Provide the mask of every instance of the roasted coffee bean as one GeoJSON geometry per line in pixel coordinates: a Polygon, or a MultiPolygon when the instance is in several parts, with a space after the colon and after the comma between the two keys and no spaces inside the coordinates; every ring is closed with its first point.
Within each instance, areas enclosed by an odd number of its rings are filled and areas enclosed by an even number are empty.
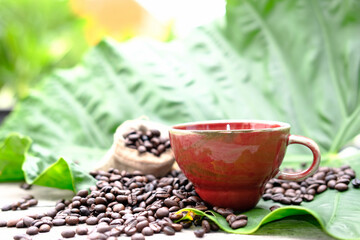
{"type": "Polygon", "coordinates": [[[280,202],[283,197],[284,197],[283,194],[279,193],[274,195],[273,195],[271,199],[276,202],[280,202]]]}
{"type": "Polygon", "coordinates": [[[4,220],[0,220],[0,227],[6,227],[7,225],[7,221],[4,220]]]}
{"type": "Polygon", "coordinates": [[[56,216],[57,212],[58,211],[54,208],[55,209],[51,209],[47,211],[46,215],[53,218],[56,216]]]}
{"type": "Polygon", "coordinates": [[[335,185],[335,189],[341,192],[344,191],[348,190],[348,185],[344,183],[338,183],[335,185]]]}
{"type": "Polygon", "coordinates": [[[25,210],[29,208],[29,203],[27,202],[23,203],[22,203],[19,208],[22,210],[25,210]]]}
{"type": "Polygon", "coordinates": [[[154,233],[154,231],[149,227],[144,227],[141,232],[144,236],[152,236],[154,233]]]}
{"type": "Polygon", "coordinates": [[[23,220],[19,220],[16,225],[15,227],[18,228],[22,228],[26,227],[24,224],[23,220]]]}
{"type": "Polygon", "coordinates": [[[207,220],[203,220],[201,224],[202,228],[204,229],[206,233],[210,232],[211,228],[210,229],[210,224],[207,220]]]}
{"type": "Polygon", "coordinates": [[[268,193],[262,195],[263,200],[268,201],[266,200],[271,200],[272,196],[272,194],[268,193]]]}
{"type": "Polygon", "coordinates": [[[44,233],[45,232],[49,232],[51,228],[50,225],[46,224],[42,224],[39,228],[39,232],[44,233]]]}
{"type": "Polygon", "coordinates": [[[79,218],[75,216],[67,216],[65,219],[66,223],[69,225],[77,225],[79,222],[79,218]]]}
{"type": "Polygon", "coordinates": [[[66,223],[65,219],[59,219],[61,218],[52,220],[53,225],[56,226],[62,226],[66,224],[66,223]]]}
{"type": "Polygon", "coordinates": [[[307,190],[307,194],[314,195],[316,194],[316,190],[312,188],[307,190]]]}
{"type": "Polygon", "coordinates": [[[6,204],[8,205],[4,205],[1,209],[3,211],[8,211],[12,209],[12,205],[10,204],[6,204]]]}
{"type": "Polygon", "coordinates": [[[61,236],[64,238],[73,238],[75,235],[75,231],[73,230],[67,229],[69,230],[65,230],[61,232],[61,236]]]}
{"type": "Polygon", "coordinates": [[[99,204],[103,205],[106,205],[107,203],[107,202],[106,198],[102,197],[96,197],[95,200],[95,204],[97,205],[101,205],[99,204]]]}
{"type": "Polygon", "coordinates": [[[84,198],[88,196],[89,193],[88,190],[81,190],[79,191],[78,191],[76,195],[84,198]]]}
{"type": "Polygon", "coordinates": [[[234,212],[230,211],[230,209],[218,208],[218,210],[215,210],[224,217],[226,218],[228,215],[233,213],[234,212]]]}
{"type": "Polygon", "coordinates": [[[219,230],[219,226],[215,223],[214,222],[210,222],[210,227],[212,231],[218,231],[219,230]]]}
{"type": "Polygon", "coordinates": [[[302,202],[303,201],[301,197],[295,197],[291,199],[292,204],[296,205],[300,205],[302,202]]]}
{"type": "Polygon", "coordinates": [[[159,208],[156,212],[156,216],[157,218],[161,218],[168,217],[169,215],[169,211],[167,207],[163,207],[159,208]]]}
{"type": "Polygon", "coordinates": [[[79,219],[79,224],[82,224],[87,222],[85,221],[89,218],[86,216],[80,216],[79,219]]]}
{"type": "Polygon", "coordinates": [[[287,197],[283,197],[280,201],[280,203],[287,205],[291,204],[291,199],[287,197]]]}
{"type": "Polygon", "coordinates": [[[103,204],[99,204],[95,206],[94,210],[98,213],[102,213],[106,211],[106,206],[103,204]]]}
{"type": "Polygon", "coordinates": [[[226,221],[230,224],[236,220],[236,215],[234,214],[230,214],[226,217],[226,221]]]}
{"type": "Polygon", "coordinates": [[[202,238],[204,236],[205,232],[205,230],[203,229],[198,229],[194,231],[194,235],[199,238],[202,238]]]}
{"type": "Polygon", "coordinates": [[[137,147],[137,150],[140,152],[138,153],[142,153],[146,152],[146,147],[143,145],[141,145],[137,147]]]}
{"type": "Polygon", "coordinates": [[[60,211],[65,209],[66,205],[63,203],[58,203],[55,207],[56,211],[60,211]]]}
{"type": "Polygon", "coordinates": [[[243,219],[238,220],[234,221],[231,225],[231,228],[236,229],[244,227],[247,225],[247,220],[243,219]]]}
{"type": "Polygon", "coordinates": [[[16,240],[31,240],[30,236],[26,234],[18,234],[14,236],[13,239],[16,240]]]}
{"type": "Polygon", "coordinates": [[[336,180],[329,180],[331,181],[327,182],[327,186],[332,189],[334,189],[336,184],[336,180]]]}
{"type": "Polygon", "coordinates": [[[96,225],[98,222],[98,218],[96,217],[90,217],[86,220],[86,224],[89,225],[96,225]]]}
{"type": "Polygon", "coordinates": [[[327,182],[331,180],[336,180],[337,177],[334,175],[328,175],[325,177],[325,181],[327,182]]]}
{"type": "Polygon", "coordinates": [[[360,179],[355,178],[355,180],[354,178],[351,182],[354,188],[359,188],[360,186],[360,179]]]}
{"type": "Polygon", "coordinates": [[[136,205],[137,203],[137,198],[135,194],[129,194],[127,198],[128,204],[132,205],[136,205]]]}
{"type": "Polygon", "coordinates": [[[143,234],[139,233],[135,233],[135,234],[131,236],[131,240],[145,240],[145,238],[143,234]]]}
{"type": "Polygon", "coordinates": [[[284,194],[285,190],[284,188],[280,187],[274,187],[272,191],[273,194],[278,194],[279,193],[284,194]]]}
{"type": "Polygon", "coordinates": [[[281,207],[278,205],[274,205],[270,207],[269,210],[272,211],[276,210],[277,209],[281,207]]]}
{"type": "Polygon", "coordinates": [[[81,235],[87,235],[88,231],[88,229],[84,226],[78,226],[76,229],[76,234],[81,235]]]}
{"type": "Polygon", "coordinates": [[[27,195],[26,195],[22,198],[26,200],[34,199],[34,196],[29,194],[27,195]]]}
{"type": "Polygon", "coordinates": [[[243,220],[248,220],[248,217],[246,215],[242,214],[241,214],[237,216],[236,215],[236,220],[245,219],[243,220]]]}
{"type": "Polygon", "coordinates": [[[152,222],[148,224],[150,225],[149,226],[154,232],[155,233],[159,233],[161,230],[161,226],[156,223],[152,222]]]}
{"type": "Polygon", "coordinates": [[[317,173],[313,175],[313,178],[316,180],[324,180],[326,174],[324,173],[326,172],[320,172],[322,171],[318,172],[317,173]]]}
{"type": "Polygon", "coordinates": [[[316,192],[319,193],[321,193],[327,190],[327,186],[325,185],[321,185],[317,188],[316,192]]]}
{"type": "Polygon", "coordinates": [[[165,226],[162,231],[167,235],[174,235],[175,234],[175,230],[171,227],[169,226],[165,226]]]}
{"type": "Polygon", "coordinates": [[[152,133],[152,137],[160,137],[161,134],[159,130],[155,129],[150,129],[151,133],[152,133]]]}
{"type": "Polygon", "coordinates": [[[36,206],[38,204],[38,200],[36,199],[31,199],[26,202],[29,204],[29,207],[36,206]]]}
{"type": "Polygon", "coordinates": [[[343,183],[347,185],[351,182],[350,181],[348,178],[341,178],[337,180],[336,183],[336,184],[343,183]]]}
{"type": "Polygon", "coordinates": [[[19,219],[10,219],[12,220],[8,220],[7,223],[7,227],[15,227],[16,225],[19,221],[19,219]]]}
{"type": "Polygon", "coordinates": [[[43,223],[44,225],[44,222],[39,220],[33,222],[33,226],[37,227],[38,229],[43,223]]]}
{"type": "Polygon", "coordinates": [[[141,136],[135,133],[128,135],[127,138],[132,141],[135,141],[139,139],[140,137],[141,136]]]}
{"type": "Polygon", "coordinates": [[[170,208],[174,206],[178,206],[178,202],[177,202],[174,200],[168,198],[164,200],[165,207],[166,206],[170,208]]]}
{"type": "Polygon", "coordinates": [[[100,224],[98,225],[96,231],[97,229],[97,232],[103,233],[107,232],[111,230],[111,226],[109,226],[109,225],[105,223],[106,224],[100,224]]]}
{"type": "Polygon", "coordinates": [[[149,222],[146,220],[145,220],[138,222],[136,225],[136,230],[139,232],[141,232],[144,228],[149,226],[149,222]]]}
{"type": "Polygon", "coordinates": [[[177,223],[172,223],[171,226],[176,232],[178,232],[182,230],[183,228],[183,226],[181,224],[177,223]]]}
{"type": "Polygon", "coordinates": [[[136,228],[134,227],[128,226],[126,227],[125,227],[124,231],[127,236],[131,236],[135,234],[136,232],[136,228]]]}
{"type": "Polygon", "coordinates": [[[31,235],[35,235],[39,233],[39,229],[37,227],[33,226],[32,226],[28,228],[26,232],[26,234],[31,235]]]}
{"type": "Polygon", "coordinates": [[[80,201],[76,200],[77,201],[73,201],[72,204],[72,208],[79,208],[81,205],[80,201]]]}
{"type": "Polygon", "coordinates": [[[305,194],[304,196],[303,194],[303,200],[307,201],[308,202],[313,200],[314,198],[314,196],[309,194],[305,194]]]}
{"type": "Polygon", "coordinates": [[[95,231],[88,235],[88,239],[93,240],[107,240],[108,236],[102,233],[97,232],[95,231]]]}
{"type": "Polygon", "coordinates": [[[26,216],[23,218],[23,222],[26,227],[30,227],[32,224],[34,220],[34,218],[26,216]]]}
{"type": "Polygon", "coordinates": [[[107,217],[103,217],[99,219],[99,223],[105,222],[105,223],[109,224],[111,221],[111,219],[107,217]]]}

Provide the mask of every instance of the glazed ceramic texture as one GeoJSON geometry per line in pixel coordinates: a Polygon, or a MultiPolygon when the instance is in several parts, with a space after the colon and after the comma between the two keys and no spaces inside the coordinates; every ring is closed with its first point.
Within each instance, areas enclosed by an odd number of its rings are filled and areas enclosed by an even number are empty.
{"type": "Polygon", "coordinates": [[[279,169],[285,154],[289,139],[290,133],[290,124],[275,122],[241,121],[237,122],[233,121],[225,122],[214,122],[192,123],[173,126],[170,132],[170,138],[171,144],[177,163],[183,172],[194,185],[196,191],[202,199],[214,206],[227,207],[239,210],[246,210],[254,207],[260,199],[267,181],[279,173],[279,169]]]}

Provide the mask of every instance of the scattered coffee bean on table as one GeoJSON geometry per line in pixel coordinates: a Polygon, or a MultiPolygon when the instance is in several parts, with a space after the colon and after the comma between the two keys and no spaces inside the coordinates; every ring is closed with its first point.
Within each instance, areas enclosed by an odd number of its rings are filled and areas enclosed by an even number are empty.
{"type": "Polygon", "coordinates": [[[26,232],[26,234],[31,235],[35,235],[39,233],[39,229],[37,227],[33,226],[32,226],[28,228],[26,232]]]}
{"type": "MultiPolygon", "coordinates": [[[[88,239],[108,239],[119,236],[122,234],[133,239],[143,239],[147,236],[160,233],[168,235],[173,235],[185,228],[189,228],[193,224],[202,228],[196,232],[195,236],[202,236],[209,231],[216,231],[220,228],[209,219],[194,215],[194,223],[188,220],[176,222],[184,216],[186,211],[179,215],[175,213],[182,208],[195,208],[203,211],[213,210],[226,218],[234,220],[229,225],[234,229],[246,226],[248,217],[244,215],[235,215],[232,209],[208,206],[196,193],[192,184],[182,172],[173,170],[165,177],[157,178],[152,175],[145,175],[138,172],[131,173],[111,168],[108,172],[102,171],[95,171],[90,173],[97,181],[96,185],[90,188],[90,191],[84,190],[79,191],[71,200],[59,200],[53,209],[48,210],[45,214],[36,214],[15,220],[11,220],[1,224],[10,227],[18,226],[27,227],[27,235],[35,235],[40,232],[44,233],[50,231],[52,227],[67,225],[71,226],[83,223],[95,226],[90,232],[87,227],[80,225],[74,230],[64,230],[61,234],[63,238],[71,238],[77,235],[87,235],[88,239]]],[[[34,198],[30,197],[26,198],[30,200],[34,198]]]]}
{"type": "Polygon", "coordinates": [[[21,188],[25,190],[30,190],[32,186],[33,185],[26,183],[24,183],[20,185],[20,189],[21,188]]]}
{"type": "MultiPolygon", "coordinates": [[[[264,201],[270,200],[287,205],[293,204],[294,205],[300,205],[304,201],[308,202],[313,200],[316,195],[324,192],[328,189],[334,189],[341,192],[345,191],[349,189],[349,183],[351,182],[354,188],[360,188],[360,180],[355,178],[356,173],[350,166],[346,165],[339,168],[321,167],[318,170],[314,175],[300,182],[288,181],[276,179],[271,179],[265,186],[264,194],[262,196],[264,201]]],[[[296,172],[292,169],[285,169],[289,172],[296,172]]]]}
{"type": "Polygon", "coordinates": [[[38,201],[31,195],[26,195],[26,196],[22,198],[18,201],[10,204],[5,205],[0,209],[3,211],[7,211],[14,210],[12,211],[21,210],[25,210],[29,208],[30,207],[36,206],[38,203],[38,201]]]}
{"type": "Polygon", "coordinates": [[[74,230],[65,230],[61,232],[62,237],[66,238],[70,238],[74,237],[76,233],[75,232],[74,230]]]}
{"type": "Polygon", "coordinates": [[[161,136],[161,134],[159,130],[155,129],[151,129],[144,132],[143,132],[139,130],[124,134],[123,136],[125,140],[125,145],[130,148],[137,149],[139,153],[143,153],[148,152],[153,154],[157,156],[159,156],[164,152],[165,152],[167,148],[170,148],[170,140],[166,137],[161,136]]]}
{"type": "Polygon", "coordinates": [[[0,227],[6,227],[7,225],[7,221],[4,220],[0,220],[0,227]]]}
{"type": "Polygon", "coordinates": [[[204,229],[198,229],[194,231],[194,235],[199,238],[200,238],[204,237],[205,231],[204,229]]]}

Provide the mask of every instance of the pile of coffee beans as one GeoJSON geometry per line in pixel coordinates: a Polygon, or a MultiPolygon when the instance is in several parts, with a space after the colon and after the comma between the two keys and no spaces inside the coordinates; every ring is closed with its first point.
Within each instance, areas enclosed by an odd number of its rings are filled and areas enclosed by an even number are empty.
{"type": "Polygon", "coordinates": [[[36,206],[38,203],[38,202],[32,195],[28,195],[24,197],[20,199],[20,200],[10,204],[4,205],[1,209],[2,211],[6,211],[13,210],[13,211],[20,210],[25,210],[29,208],[30,207],[36,206]]]}
{"type": "MultiPolygon", "coordinates": [[[[354,188],[359,188],[360,184],[360,180],[355,178],[356,176],[355,171],[350,166],[346,165],[339,168],[321,167],[319,169],[314,175],[300,182],[288,181],[276,179],[272,179],[266,184],[264,193],[262,197],[265,200],[274,200],[272,201],[288,205],[292,204],[299,205],[304,201],[308,202],[313,200],[315,195],[319,194],[329,189],[334,189],[341,192],[348,190],[350,182],[351,182],[354,188]]],[[[292,168],[285,171],[295,172],[292,168]]]]}
{"type": "Polygon", "coordinates": [[[143,153],[148,152],[154,154],[155,156],[159,156],[164,152],[165,152],[167,148],[170,148],[170,140],[166,137],[162,137],[160,131],[156,129],[152,129],[150,130],[145,131],[147,132],[137,131],[133,131],[129,133],[124,134],[125,143],[125,147],[126,146],[130,148],[136,149],[140,152],[138,153],[143,153]]]}
{"type": "Polygon", "coordinates": [[[108,172],[103,171],[91,172],[92,176],[98,180],[96,186],[90,187],[90,192],[86,190],[81,190],[70,200],[61,200],[57,202],[55,207],[43,214],[35,214],[16,220],[0,222],[0,226],[27,228],[26,234],[16,235],[13,239],[28,238],[41,232],[49,232],[53,226],[78,225],[75,231],[71,229],[64,230],[61,234],[63,238],[71,238],[77,235],[87,235],[88,239],[116,239],[119,235],[130,236],[134,240],[139,240],[157,233],[162,233],[168,235],[173,235],[184,228],[188,228],[194,225],[202,227],[193,234],[201,238],[205,233],[219,230],[218,226],[210,220],[196,215],[193,221],[184,220],[177,223],[186,213],[176,215],[177,211],[183,208],[194,208],[204,211],[211,209],[228,218],[232,228],[245,227],[248,218],[244,215],[236,216],[231,209],[220,208],[216,207],[212,208],[201,200],[196,193],[192,184],[182,172],[173,170],[168,176],[156,178],[152,175],[144,175],[139,172],[130,173],[111,168],[108,172]],[[93,226],[91,230],[86,225],[93,226]]]}

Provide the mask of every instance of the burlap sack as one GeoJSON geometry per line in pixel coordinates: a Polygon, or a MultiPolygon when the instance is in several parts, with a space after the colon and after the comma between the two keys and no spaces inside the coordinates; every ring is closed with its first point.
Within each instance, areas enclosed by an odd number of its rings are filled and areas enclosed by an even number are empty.
{"type": "Polygon", "coordinates": [[[147,152],[141,154],[136,150],[125,146],[125,142],[124,135],[134,130],[139,130],[145,133],[149,129],[157,129],[161,132],[161,136],[168,137],[168,127],[164,125],[146,120],[138,119],[140,120],[130,120],[126,121],[118,127],[114,135],[114,140],[112,146],[101,160],[97,169],[106,171],[110,168],[114,168],[131,172],[138,170],[146,174],[152,174],[157,177],[165,176],[171,170],[175,160],[171,148],[166,149],[159,157],[147,152]]]}

